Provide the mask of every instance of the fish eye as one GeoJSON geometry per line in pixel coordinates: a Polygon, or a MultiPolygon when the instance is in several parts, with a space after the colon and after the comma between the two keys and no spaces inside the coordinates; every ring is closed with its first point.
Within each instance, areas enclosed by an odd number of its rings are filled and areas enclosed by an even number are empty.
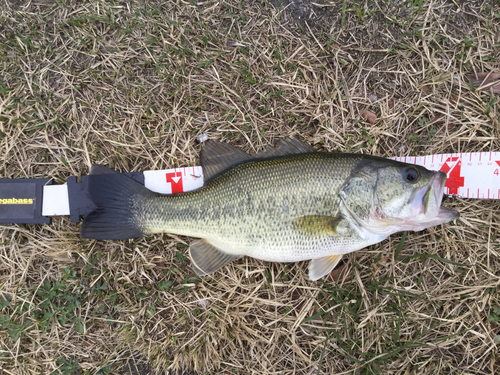
{"type": "Polygon", "coordinates": [[[420,178],[420,173],[415,168],[411,167],[406,169],[405,170],[403,173],[403,179],[407,182],[413,184],[417,182],[420,178]]]}

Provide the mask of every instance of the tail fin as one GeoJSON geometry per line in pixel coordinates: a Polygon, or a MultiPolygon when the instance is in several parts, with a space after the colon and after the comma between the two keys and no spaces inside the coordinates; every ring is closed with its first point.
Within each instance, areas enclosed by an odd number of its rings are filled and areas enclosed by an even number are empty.
{"type": "Polygon", "coordinates": [[[137,218],[137,198],[155,194],[139,183],[130,178],[102,165],[93,164],[89,176],[89,191],[91,199],[97,207],[93,212],[86,216],[80,230],[80,233],[83,238],[107,240],[127,239],[145,236],[137,218]]]}

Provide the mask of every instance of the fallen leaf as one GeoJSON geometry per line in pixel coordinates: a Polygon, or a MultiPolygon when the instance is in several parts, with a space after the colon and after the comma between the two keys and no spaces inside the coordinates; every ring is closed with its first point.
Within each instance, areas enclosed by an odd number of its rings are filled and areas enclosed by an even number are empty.
{"type": "Polygon", "coordinates": [[[476,73],[465,75],[470,83],[479,90],[489,90],[491,89],[493,93],[500,93],[500,73],[490,73],[482,72],[480,73],[476,73]]]}
{"type": "Polygon", "coordinates": [[[424,93],[428,94],[429,92],[430,94],[430,88],[428,84],[424,84],[420,86],[420,87],[424,93]]]}
{"type": "Polygon", "coordinates": [[[364,110],[361,114],[364,119],[371,124],[375,124],[377,121],[377,115],[373,112],[368,110],[364,110]]]}

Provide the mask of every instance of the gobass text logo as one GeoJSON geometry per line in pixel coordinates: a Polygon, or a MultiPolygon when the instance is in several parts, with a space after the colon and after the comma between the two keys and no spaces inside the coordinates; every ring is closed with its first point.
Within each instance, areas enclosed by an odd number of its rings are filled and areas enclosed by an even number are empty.
{"type": "Polygon", "coordinates": [[[13,198],[4,199],[6,198],[2,199],[0,199],[0,204],[5,204],[3,205],[10,204],[32,204],[34,203],[34,199],[30,198],[19,198],[21,199],[13,198]]]}

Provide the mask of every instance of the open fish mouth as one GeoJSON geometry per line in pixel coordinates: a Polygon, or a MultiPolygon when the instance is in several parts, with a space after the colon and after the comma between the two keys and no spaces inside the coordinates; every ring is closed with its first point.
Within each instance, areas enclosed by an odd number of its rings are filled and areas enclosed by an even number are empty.
{"type": "Polygon", "coordinates": [[[460,215],[458,211],[445,207],[441,207],[442,200],[444,196],[444,190],[445,184],[447,177],[446,173],[440,170],[439,173],[440,179],[436,179],[433,183],[435,192],[437,205],[439,209],[437,216],[438,218],[443,220],[450,221],[458,219],[460,215]]]}
{"type": "MultiPolygon", "coordinates": [[[[440,208],[442,201],[444,192],[444,188],[447,176],[444,172],[440,171],[436,173],[434,178],[427,185],[422,188],[423,194],[422,203],[424,214],[428,214],[432,215],[432,210],[436,211],[440,208]]],[[[421,203],[417,201],[417,205],[421,203]]]]}
{"type": "Polygon", "coordinates": [[[447,177],[446,173],[442,171],[439,171],[432,183],[436,203],[438,207],[440,207],[443,199],[444,194],[444,190],[445,184],[447,177]]]}
{"type": "Polygon", "coordinates": [[[429,184],[421,188],[414,197],[412,205],[419,210],[423,210],[424,215],[433,222],[438,222],[442,223],[454,220],[459,217],[458,211],[441,206],[444,195],[444,189],[447,177],[446,173],[442,171],[438,171],[433,179],[429,183],[429,184]]]}

